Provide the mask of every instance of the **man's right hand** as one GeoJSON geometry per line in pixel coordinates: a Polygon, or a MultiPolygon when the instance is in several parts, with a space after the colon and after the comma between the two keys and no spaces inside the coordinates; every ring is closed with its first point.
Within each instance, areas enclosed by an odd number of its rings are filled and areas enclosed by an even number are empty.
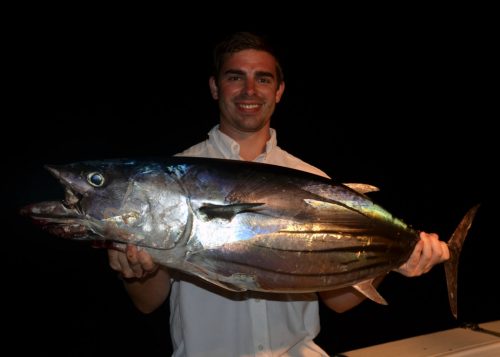
{"type": "Polygon", "coordinates": [[[145,251],[137,248],[135,245],[127,245],[125,251],[121,251],[116,249],[108,249],[109,264],[111,268],[119,273],[124,278],[136,278],[140,279],[148,276],[156,272],[159,267],[159,265],[153,262],[151,255],[145,251]]]}

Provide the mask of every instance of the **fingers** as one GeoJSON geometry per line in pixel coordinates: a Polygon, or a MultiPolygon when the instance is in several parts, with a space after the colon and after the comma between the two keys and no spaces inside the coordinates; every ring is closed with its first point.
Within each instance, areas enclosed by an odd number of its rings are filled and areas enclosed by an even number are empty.
{"type": "Polygon", "coordinates": [[[449,251],[448,247],[446,243],[439,240],[439,236],[434,233],[430,233],[420,232],[420,237],[424,242],[423,261],[421,265],[424,272],[428,272],[434,265],[441,263],[449,259],[449,251]]]}
{"type": "MultiPolygon", "coordinates": [[[[133,277],[140,278],[144,276],[145,271],[141,265],[141,264],[138,257],[137,247],[132,245],[128,245],[126,249],[126,255],[128,266],[133,273],[133,277]]],[[[127,277],[129,276],[124,276],[127,277]]]]}
{"type": "Polygon", "coordinates": [[[420,232],[420,240],[416,245],[408,261],[395,270],[406,276],[411,277],[418,276],[428,272],[437,264],[445,261],[449,259],[449,252],[447,244],[445,242],[439,241],[438,235],[434,233],[430,233],[420,232]]]}
{"type": "Polygon", "coordinates": [[[111,268],[119,273],[122,277],[127,278],[131,278],[143,276],[141,271],[139,276],[132,268],[132,263],[129,263],[126,253],[112,249],[109,249],[108,252],[109,264],[111,268]]]}
{"type": "Polygon", "coordinates": [[[405,263],[395,270],[405,276],[411,277],[414,276],[419,264],[423,249],[424,243],[422,240],[419,240],[415,246],[413,251],[410,257],[405,263]]]}
{"type": "Polygon", "coordinates": [[[141,265],[144,271],[148,273],[152,273],[156,271],[159,267],[159,265],[153,262],[152,258],[148,252],[141,250],[139,250],[137,254],[138,261],[141,265]]]}
{"type": "Polygon", "coordinates": [[[425,244],[423,240],[420,240],[415,247],[413,252],[406,264],[406,269],[410,272],[414,272],[418,270],[419,264],[421,260],[421,258],[424,253],[424,248],[425,244]]]}
{"type": "Polygon", "coordinates": [[[108,258],[109,264],[112,270],[118,271],[120,270],[120,266],[118,262],[118,258],[117,256],[119,252],[113,249],[108,249],[108,258]]]}
{"type": "Polygon", "coordinates": [[[422,232],[420,235],[420,238],[423,243],[422,251],[420,256],[420,260],[416,268],[416,275],[420,275],[429,271],[432,266],[432,260],[436,258],[434,258],[434,243],[433,245],[434,238],[430,235],[422,232]]]}
{"type": "Polygon", "coordinates": [[[113,249],[108,250],[109,263],[111,268],[119,273],[123,278],[142,278],[154,272],[158,269],[158,265],[154,263],[151,256],[145,251],[139,250],[135,245],[128,245],[124,252],[113,249]]]}

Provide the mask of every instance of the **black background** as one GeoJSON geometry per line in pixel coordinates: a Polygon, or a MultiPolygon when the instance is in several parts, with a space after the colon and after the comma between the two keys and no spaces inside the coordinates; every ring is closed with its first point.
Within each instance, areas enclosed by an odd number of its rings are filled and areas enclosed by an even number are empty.
{"type": "Polygon", "coordinates": [[[7,198],[4,279],[5,308],[13,347],[20,352],[35,349],[41,354],[74,356],[170,354],[167,305],[149,316],[141,315],[133,307],[115,275],[107,266],[106,251],[49,236],[18,216],[18,208],[31,202],[62,197],[62,190],[45,170],[42,164],[106,158],[168,156],[204,139],[209,129],[218,122],[217,109],[208,92],[212,45],[233,30],[253,30],[269,36],[278,48],[285,72],[286,91],[273,119],[280,146],[342,182],[368,182],[382,189],[371,197],[415,228],[438,233],[446,241],[465,212],[474,204],[482,204],[462,252],[459,274],[459,322],[454,320],[449,310],[443,266],[439,266],[424,276],[411,279],[392,273],[378,289],[390,304],[384,307],[368,301],[343,315],[321,308],[322,331],[316,340],[329,354],[458,326],[463,322],[484,322],[500,318],[497,287],[499,242],[494,218],[497,186],[494,121],[498,118],[494,58],[492,26],[487,9],[393,9],[390,14],[379,8],[320,17],[321,10],[295,17],[272,16],[266,11],[256,11],[253,21],[242,21],[237,12],[189,21],[175,12],[130,9],[126,11],[93,9],[31,9],[18,11],[7,36],[8,79],[7,110],[2,124],[4,163],[2,196],[7,198]]]}

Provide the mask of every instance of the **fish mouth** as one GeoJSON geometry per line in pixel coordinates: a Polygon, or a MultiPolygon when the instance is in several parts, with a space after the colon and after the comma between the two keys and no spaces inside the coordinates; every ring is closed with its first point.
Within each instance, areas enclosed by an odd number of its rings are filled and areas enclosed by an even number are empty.
{"type": "Polygon", "coordinates": [[[31,204],[24,207],[20,210],[20,214],[29,218],[43,229],[59,237],[73,239],[87,239],[92,233],[89,229],[85,219],[85,215],[79,205],[83,195],[71,189],[68,182],[63,178],[60,167],[45,165],[45,168],[63,184],[65,191],[65,198],[61,201],[48,201],[31,204]]]}
{"type": "Polygon", "coordinates": [[[66,187],[65,199],[61,201],[48,201],[27,205],[20,210],[20,214],[29,218],[43,229],[55,235],[63,238],[78,239],[86,239],[91,233],[85,222],[84,216],[78,204],[81,197],[66,187]]]}

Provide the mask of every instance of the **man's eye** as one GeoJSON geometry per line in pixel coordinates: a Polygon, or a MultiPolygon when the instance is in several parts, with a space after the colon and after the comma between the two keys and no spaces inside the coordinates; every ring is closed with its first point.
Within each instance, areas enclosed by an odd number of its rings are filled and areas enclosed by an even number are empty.
{"type": "Polygon", "coordinates": [[[241,77],[237,76],[232,76],[228,77],[228,80],[231,81],[237,81],[241,79],[241,77]]]}
{"type": "Polygon", "coordinates": [[[259,83],[268,84],[269,84],[273,81],[271,79],[266,77],[259,78],[259,83]]]}

